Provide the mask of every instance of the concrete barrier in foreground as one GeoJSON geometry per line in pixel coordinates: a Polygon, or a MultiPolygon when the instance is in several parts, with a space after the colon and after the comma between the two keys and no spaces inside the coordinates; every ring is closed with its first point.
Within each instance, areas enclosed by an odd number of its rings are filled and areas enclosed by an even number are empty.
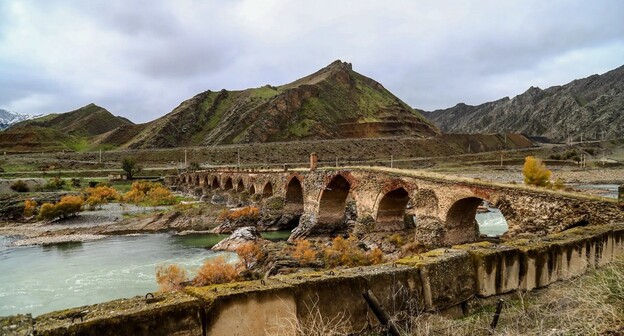
{"type": "Polygon", "coordinates": [[[624,254],[624,225],[609,225],[577,228],[535,239],[522,239],[500,245],[489,243],[478,243],[455,246],[448,249],[439,249],[383,265],[273,277],[269,279],[203,287],[189,287],[184,292],[158,294],[154,300],[139,298],[120,300],[45,314],[34,319],[23,315],[1,318],[0,327],[3,335],[28,335],[36,330],[36,335],[293,335],[304,329],[326,324],[351,332],[363,330],[379,323],[365,303],[362,293],[370,289],[379,299],[390,314],[416,314],[424,311],[463,316],[467,300],[476,296],[487,297],[517,290],[528,290],[546,286],[553,282],[577,276],[594,267],[599,267],[624,254]]]}

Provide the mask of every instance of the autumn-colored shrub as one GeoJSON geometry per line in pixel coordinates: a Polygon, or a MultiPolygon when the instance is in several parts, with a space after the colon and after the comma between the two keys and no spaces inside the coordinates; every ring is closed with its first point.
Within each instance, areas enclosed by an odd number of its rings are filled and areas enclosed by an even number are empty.
{"type": "Polygon", "coordinates": [[[105,204],[111,201],[120,199],[120,196],[116,189],[108,186],[101,185],[93,188],[87,188],[86,193],[87,191],[88,195],[85,202],[91,211],[102,204],[105,204]]]}
{"type": "Polygon", "coordinates": [[[383,262],[385,257],[384,254],[382,250],[378,248],[373,248],[368,254],[369,259],[372,265],[373,264],[379,264],[383,262]]]}
{"type": "Polygon", "coordinates": [[[547,186],[552,173],[545,165],[541,160],[532,156],[525,157],[525,162],[523,168],[523,172],[524,180],[525,184],[530,185],[541,187],[547,186]]]}
{"type": "Polygon", "coordinates": [[[236,210],[230,211],[227,210],[220,212],[219,217],[220,220],[225,220],[225,219],[234,221],[242,218],[257,219],[260,215],[260,209],[252,206],[241,208],[236,210]]]}
{"type": "Polygon", "coordinates": [[[17,192],[28,192],[29,190],[29,188],[27,184],[22,180],[16,180],[10,187],[10,189],[17,192]]]}
{"type": "Polygon", "coordinates": [[[260,244],[257,244],[250,242],[243,244],[235,250],[241,261],[242,266],[249,270],[250,269],[266,256],[266,252],[261,248],[260,244]]]}
{"type": "Polygon", "coordinates": [[[44,203],[41,207],[39,211],[39,219],[44,220],[51,220],[57,218],[65,218],[73,216],[82,211],[82,207],[84,203],[82,197],[74,195],[66,195],[68,196],[63,196],[59,202],[55,204],[48,203],[44,203]]]}
{"type": "Polygon", "coordinates": [[[144,203],[150,205],[168,205],[175,204],[176,198],[169,190],[158,183],[143,181],[132,182],[132,188],[123,195],[122,199],[127,202],[132,203],[144,203]]]}
{"type": "Polygon", "coordinates": [[[161,185],[157,185],[149,190],[146,195],[147,201],[150,205],[170,205],[175,203],[177,198],[172,194],[170,190],[161,185]]]}
{"type": "Polygon", "coordinates": [[[308,265],[314,261],[317,256],[317,252],[312,248],[312,244],[308,240],[300,239],[296,241],[295,249],[293,253],[293,258],[299,262],[302,266],[308,265]]]}
{"type": "Polygon", "coordinates": [[[63,196],[60,201],[56,205],[57,213],[60,218],[64,218],[76,215],[78,212],[82,211],[82,207],[84,203],[83,199],[79,196],[70,195],[66,196],[63,196]]]}
{"type": "Polygon", "coordinates": [[[392,244],[398,247],[403,245],[403,240],[402,236],[398,234],[394,234],[388,238],[388,241],[392,244]]]}
{"type": "Polygon", "coordinates": [[[54,219],[58,217],[56,207],[54,204],[50,203],[45,203],[41,205],[39,212],[38,218],[41,220],[50,220],[54,219]]]}
{"type": "Polygon", "coordinates": [[[225,257],[220,256],[206,261],[198,271],[197,275],[193,280],[194,285],[199,286],[205,286],[213,284],[218,284],[232,282],[238,280],[239,274],[235,266],[226,262],[225,257]]]}
{"type": "Polygon", "coordinates": [[[343,266],[353,267],[356,266],[363,266],[381,262],[383,261],[383,253],[379,254],[382,251],[375,251],[376,249],[368,252],[360,248],[358,241],[355,237],[350,237],[349,239],[345,239],[339,236],[334,239],[330,247],[326,248],[323,252],[323,256],[326,266],[330,267],[343,266]]]}
{"type": "Polygon", "coordinates": [[[36,209],[37,203],[37,202],[31,199],[26,199],[24,202],[24,206],[23,217],[27,218],[33,216],[36,209]]]}
{"type": "Polygon", "coordinates": [[[183,284],[187,279],[187,274],[185,270],[181,267],[177,265],[173,264],[166,266],[158,266],[156,269],[156,280],[159,286],[159,291],[164,292],[179,290],[184,288],[183,284]]]}
{"type": "Polygon", "coordinates": [[[419,242],[411,242],[402,246],[401,256],[408,256],[425,252],[428,250],[426,246],[419,242]]]}

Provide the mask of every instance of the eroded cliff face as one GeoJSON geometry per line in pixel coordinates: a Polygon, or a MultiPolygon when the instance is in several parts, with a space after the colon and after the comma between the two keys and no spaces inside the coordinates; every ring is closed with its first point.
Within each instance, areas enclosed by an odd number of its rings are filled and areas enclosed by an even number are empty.
{"type": "Polygon", "coordinates": [[[569,137],[579,141],[582,134],[584,139],[612,138],[621,134],[621,130],[624,126],[624,120],[621,116],[624,109],[624,66],[606,73],[576,80],[562,86],[554,86],[544,90],[533,86],[525,92],[511,99],[506,97],[499,100],[475,106],[459,104],[451,108],[425,113],[426,117],[436,124],[444,133],[491,133],[514,132],[535,136],[546,137],[553,140],[562,141],[569,137]]]}
{"type": "Polygon", "coordinates": [[[410,107],[384,88],[381,84],[352,70],[351,64],[337,61],[314,73],[289,84],[277,87],[268,85],[263,87],[238,91],[206,91],[182,103],[169,114],[150,123],[138,131],[136,136],[123,146],[133,148],[146,148],[282,141],[310,139],[368,138],[395,136],[427,137],[439,134],[439,130],[428,122],[419,112],[410,107]]]}

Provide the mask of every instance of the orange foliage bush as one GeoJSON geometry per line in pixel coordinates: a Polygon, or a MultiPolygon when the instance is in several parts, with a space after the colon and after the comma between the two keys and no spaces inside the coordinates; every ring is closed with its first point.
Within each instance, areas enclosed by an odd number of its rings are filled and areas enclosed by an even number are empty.
{"type": "Polygon", "coordinates": [[[317,256],[317,252],[312,248],[312,244],[307,240],[299,239],[296,243],[295,249],[293,253],[293,257],[302,265],[308,265],[315,260],[317,256]]]}
{"type": "Polygon", "coordinates": [[[236,253],[238,254],[242,264],[246,269],[250,269],[257,263],[267,255],[262,249],[259,244],[249,242],[241,245],[240,247],[236,249],[236,253]]]}
{"type": "Polygon", "coordinates": [[[36,201],[30,199],[26,199],[24,203],[24,206],[23,217],[27,218],[33,216],[36,209],[37,203],[36,201]]]}
{"type": "Polygon", "coordinates": [[[349,239],[345,239],[339,236],[332,241],[332,245],[323,251],[323,256],[326,266],[330,267],[343,266],[353,267],[369,265],[383,262],[383,253],[381,250],[377,249],[367,252],[360,248],[357,239],[354,237],[350,237],[349,239]]]}
{"type": "Polygon", "coordinates": [[[187,274],[185,270],[181,267],[177,265],[173,264],[174,265],[162,266],[158,266],[156,269],[156,279],[159,286],[159,291],[164,292],[178,290],[182,289],[185,287],[181,284],[187,280],[187,274]]]}
{"type": "Polygon", "coordinates": [[[155,206],[156,205],[168,205],[175,204],[176,198],[169,190],[158,183],[143,181],[137,181],[132,184],[131,190],[124,194],[122,199],[127,202],[134,203],[144,203],[155,206]]]}
{"type": "Polygon", "coordinates": [[[55,205],[51,203],[45,203],[40,207],[38,218],[41,220],[49,220],[53,219],[57,217],[57,213],[55,205]]]}
{"type": "Polygon", "coordinates": [[[93,188],[87,188],[88,195],[85,202],[91,210],[95,209],[96,207],[106,203],[113,200],[119,200],[120,196],[116,189],[108,186],[101,185],[93,188]]]}
{"type": "Polygon", "coordinates": [[[64,218],[69,217],[75,215],[79,212],[82,211],[82,207],[84,203],[82,197],[78,196],[68,195],[70,196],[63,196],[60,201],[56,205],[57,212],[59,217],[64,218]]]}
{"type": "Polygon", "coordinates": [[[41,207],[39,213],[39,219],[46,220],[51,220],[57,218],[65,218],[76,215],[78,212],[82,211],[82,207],[84,202],[81,196],[69,195],[67,196],[63,196],[59,202],[55,204],[48,203],[44,203],[41,207]]]}
{"type": "Polygon", "coordinates": [[[199,270],[196,276],[193,280],[194,285],[198,286],[202,286],[232,282],[238,280],[239,274],[235,266],[226,262],[224,257],[222,256],[206,261],[199,270]]]}
{"type": "Polygon", "coordinates": [[[237,210],[231,211],[226,210],[219,213],[219,220],[236,220],[240,218],[248,218],[255,219],[259,218],[260,214],[260,209],[256,207],[249,206],[237,210]]]}

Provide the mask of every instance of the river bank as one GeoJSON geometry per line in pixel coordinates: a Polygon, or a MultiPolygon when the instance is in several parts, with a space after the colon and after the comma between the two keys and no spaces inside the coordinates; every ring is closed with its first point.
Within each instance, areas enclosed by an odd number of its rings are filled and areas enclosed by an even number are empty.
{"type": "Polygon", "coordinates": [[[148,233],[194,231],[206,231],[216,227],[218,212],[224,207],[205,204],[180,210],[173,206],[146,207],[127,204],[111,203],[103,205],[101,209],[82,212],[76,216],[71,218],[49,222],[42,221],[26,222],[8,222],[0,223],[0,236],[15,237],[12,245],[16,246],[39,245],[96,240],[113,235],[120,235],[136,233],[148,233]]]}

